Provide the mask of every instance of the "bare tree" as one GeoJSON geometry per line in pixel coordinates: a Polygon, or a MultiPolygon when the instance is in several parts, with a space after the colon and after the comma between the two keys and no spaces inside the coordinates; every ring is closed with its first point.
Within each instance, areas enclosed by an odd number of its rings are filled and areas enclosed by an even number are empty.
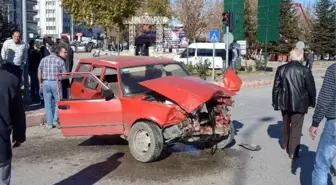
{"type": "Polygon", "coordinates": [[[220,30],[222,32],[223,23],[222,20],[222,14],[224,10],[223,1],[221,0],[217,0],[215,1],[211,1],[208,6],[205,19],[206,19],[207,25],[207,30],[214,29],[220,30]]]}
{"type": "Polygon", "coordinates": [[[191,41],[195,41],[200,35],[200,34],[206,30],[207,26],[206,16],[207,16],[206,6],[208,5],[208,0],[175,0],[174,4],[172,5],[173,7],[173,13],[184,25],[184,27],[186,31],[187,38],[191,40],[191,41]]]}

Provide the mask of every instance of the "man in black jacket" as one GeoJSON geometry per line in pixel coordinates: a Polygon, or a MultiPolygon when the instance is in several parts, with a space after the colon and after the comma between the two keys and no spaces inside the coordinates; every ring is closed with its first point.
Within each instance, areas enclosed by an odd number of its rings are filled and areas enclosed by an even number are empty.
{"type": "MultiPolygon", "coordinates": [[[[62,36],[61,38],[63,45],[64,43],[67,47],[68,54],[66,59],[65,60],[65,64],[67,72],[72,72],[74,56],[74,53],[70,45],[70,42],[68,37],[66,36],[62,36]]],[[[61,81],[62,85],[62,95],[63,99],[67,99],[68,97],[68,89],[70,85],[70,81],[68,80],[63,80],[61,81]]]]}
{"type": "Polygon", "coordinates": [[[9,185],[11,176],[11,169],[12,149],[10,135],[13,130],[12,140],[14,144],[13,147],[17,147],[27,139],[25,134],[26,130],[26,126],[25,115],[21,94],[19,87],[19,79],[13,75],[4,70],[0,67],[0,100],[1,104],[0,109],[0,185],[9,185]]]}
{"type": "Polygon", "coordinates": [[[307,112],[309,107],[315,107],[316,97],[316,91],[314,79],[311,71],[300,63],[303,58],[303,50],[292,50],[290,53],[290,62],[286,64],[279,67],[278,68],[275,75],[273,90],[272,95],[272,104],[275,110],[281,110],[283,118],[282,130],[281,145],[282,148],[287,150],[290,158],[298,157],[299,148],[304,117],[307,112]]]}

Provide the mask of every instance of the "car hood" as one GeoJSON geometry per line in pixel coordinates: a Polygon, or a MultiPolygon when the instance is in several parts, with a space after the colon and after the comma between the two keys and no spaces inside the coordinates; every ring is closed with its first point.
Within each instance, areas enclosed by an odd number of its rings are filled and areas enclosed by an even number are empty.
{"type": "Polygon", "coordinates": [[[172,100],[176,103],[182,108],[189,113],[190,113],[200,106],[202,104],[211,99],[215,94],[220,93],[224,96],[231,96],[235,95],[235,93],[227,89],[200,79],[201,78],[189,76],[168,76],[166,77],[158,78],[141,82],[140,84],[158,93],[172,100]]]}

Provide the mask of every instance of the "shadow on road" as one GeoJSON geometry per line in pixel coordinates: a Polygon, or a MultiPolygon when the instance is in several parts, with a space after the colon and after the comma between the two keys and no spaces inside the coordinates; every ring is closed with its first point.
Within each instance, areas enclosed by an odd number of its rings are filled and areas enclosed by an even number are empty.
{"type": "Polygon", "coordinates": [[[127,141],[121,138],[120,139],[120,135],[107,135],[105,136],[94,136],[86,140],[78,145],[79,146],[102,146],[111,145],[109,146],[116,145],[127,145],[128,143],[127,141]]]}
{"type": "MultiPolygon", "coordinates": [[[[300,181],[301,185],[305,185],[313,183],[312,182],[312,173],[314,168],[314,164],[316,152],[312,151],[309,151],[309,149],[306,145],[302,145],[301,143],[300,148],[301,150],[299,159],[293,160],[292,161],[291,170],[292,174],[296,175],[297,169],[300,168],[300,181]]],[[[330,174],[328,176],[328,185],[333,185],[331,178],[332,180],[332,178],[330,174]]],[[[331,170],[332,174],[334,170],[335,170],[333,166],[332,166],[331,170]]]]}
{"type": "Polygon", "coordinates": [[[268,129],[267,130],[269,136],[274,139],[278,139],[278,142],[281,148],[281,133],[282,123],[283,123],[282,121],[278,121],[277,124],[269,125],[268,129]]]}
{"type": "Polygon", "coordinates": [[[55,184],[56,185],[74,185],[78,184],[83,185],[92,185],[96,183],[102,179],[105,176],[116,169],[122,163],[118,160],[121,159],[124,155],[124,153],[115,153],[105,161],[91,165],[82,170],[75,174],[55,184]]]}

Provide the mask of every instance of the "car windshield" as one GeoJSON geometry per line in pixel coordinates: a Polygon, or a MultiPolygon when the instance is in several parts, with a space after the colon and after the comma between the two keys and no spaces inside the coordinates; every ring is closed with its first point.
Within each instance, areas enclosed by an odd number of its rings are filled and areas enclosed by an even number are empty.
{"type": "Polygon", "coordinates": [[[162,64],[146,65],[123,68],[120,70],[121,80],[122,90],[125,96],[127,96],[146,93],[150,91],[149,89],[139,84],[140,82],[158,78],[166,76],[189,76],[189,74],[182,64],[180,63],[172,63],[168,64],[162,64]]]}

